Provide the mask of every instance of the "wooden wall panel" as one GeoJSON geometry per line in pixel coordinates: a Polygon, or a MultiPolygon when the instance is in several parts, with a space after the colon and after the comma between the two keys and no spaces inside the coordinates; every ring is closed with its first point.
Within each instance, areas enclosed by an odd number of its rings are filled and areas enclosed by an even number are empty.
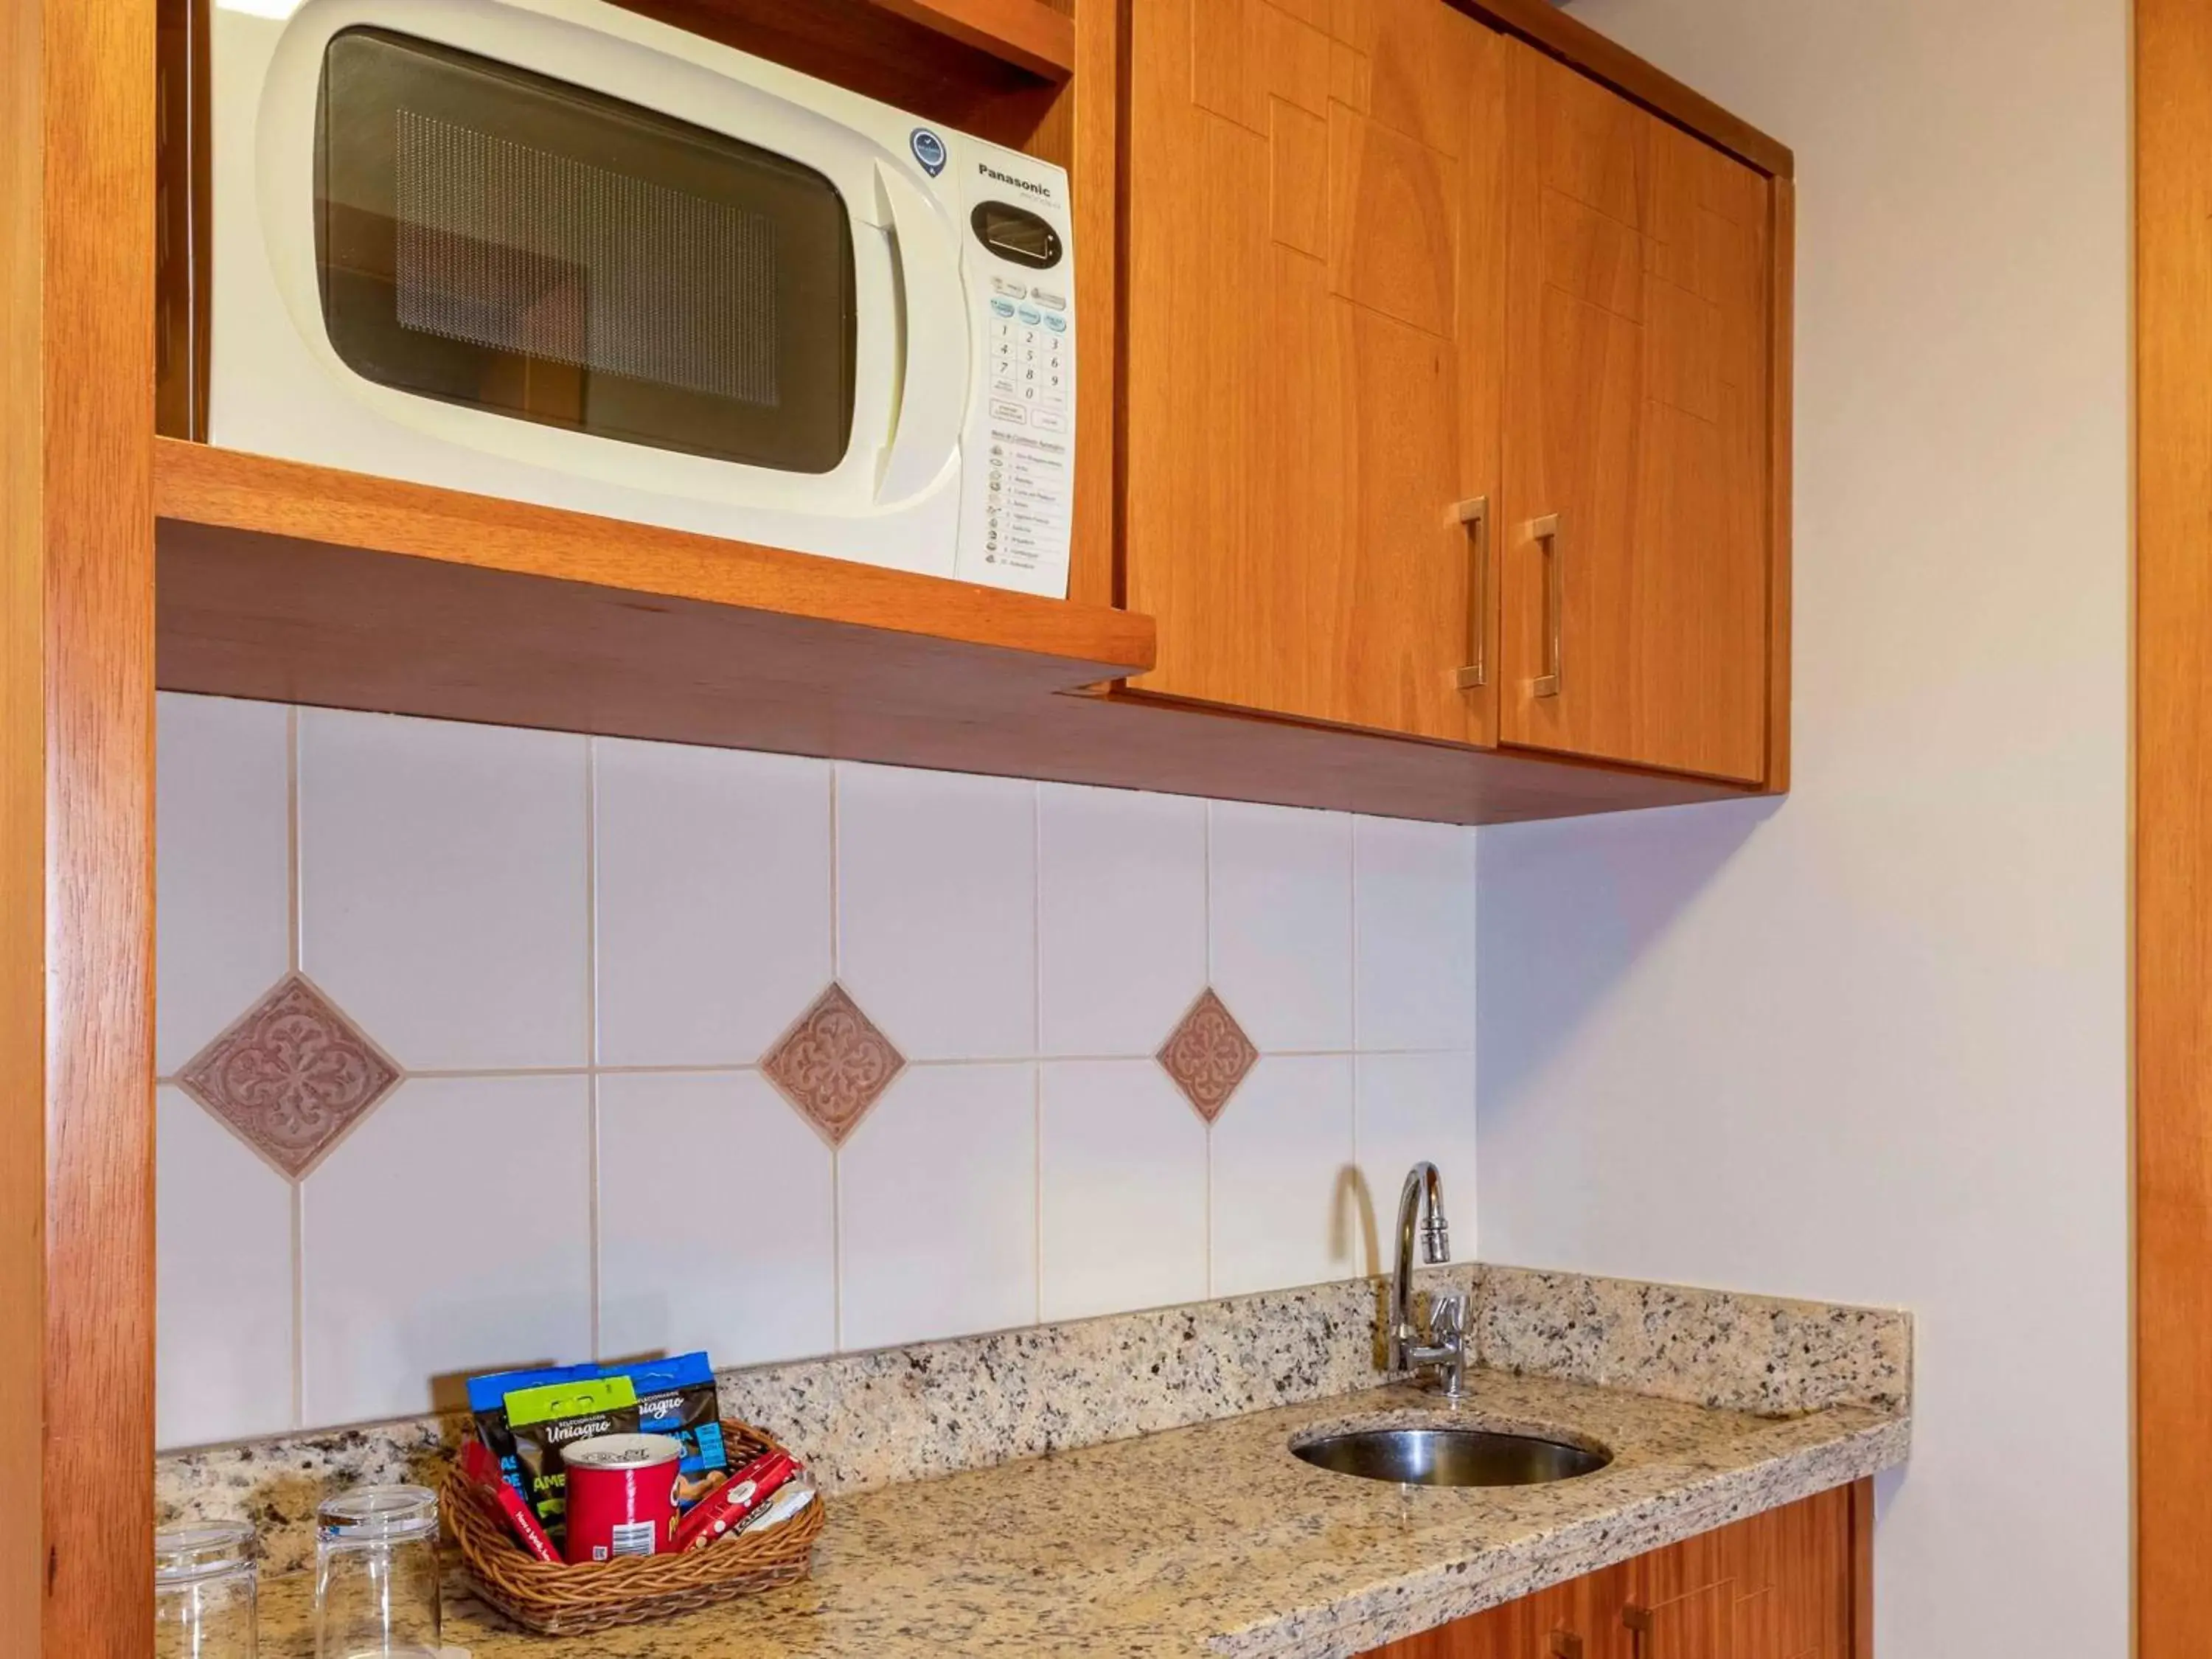
{"type": "Polygon", "coordinates": [[[2138,1659],[2194,1659],[2203,1649],[2205,1561],[2212,1556],[2212,9],[2197,0],[2139,0],[2136,8],[2136,715],[2134,901],[2136,1549],[2138,1659]]]}
{"type": "Polygon", "coordinates": [[[153,0],[0,0],[0,1648],[28,1659],[140,1659],[149,1650],[153,1335],[150,985],[153,631],[153,0]]]}

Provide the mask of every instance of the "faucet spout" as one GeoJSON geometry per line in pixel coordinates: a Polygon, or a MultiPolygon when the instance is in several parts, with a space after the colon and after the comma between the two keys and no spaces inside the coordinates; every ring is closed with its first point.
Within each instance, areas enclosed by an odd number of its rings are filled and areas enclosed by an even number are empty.
{"type": "Polygon", "coordinates": [[[1402,1371],[1420,1362],[1416,1352],[1419,1334],[1413,1322],[1412,1292],[1413,1253],[1417,1223],[1421,1233],[1424,1260],[1431,1265],[1449,1261],[1449,1228],[1443,1208],[1440,1173],[1433,1163],[1425,1160],[1413,1165],[1402,1187],[1398,1212],[1393,1275],[1390,1290],[1389,1346],[1389,1370],[1402,1371]]]}

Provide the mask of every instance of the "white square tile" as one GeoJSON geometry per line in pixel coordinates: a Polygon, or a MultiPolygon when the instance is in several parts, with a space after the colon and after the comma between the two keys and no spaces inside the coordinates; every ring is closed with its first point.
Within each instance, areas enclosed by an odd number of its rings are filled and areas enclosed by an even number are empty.
{"type": "Polygon", "coordinates": [[[599,1064],[738,1066],[752,1064],[830,980],[830,765],[818,760],[705,748],[601,739],[594,743],[597,1010],[599,1064]]]}
{"type": "Polygon", "coordinates": [[[283,705],[165,693],[157,697],[157,1056],[158,1073],[171,1076],[282,977],[289,965],[291,947],[290,711],[283,705]]]}
{"type": "Polygon", "coordinates": [[[1473,1053],[1364,1054],[1357,1057],[1357,1138],[1358,1163],[1373,1218],[1359,1244],[1361,1272],[1384,1273],[1390,1271],[1397,1202],[1405,1176],[1416,1162],[1426,1159],[1438,1166],[1455,1261],[1476,1260],[1476,1103],[1473,1053]]]}
{"type": "Polygon", "coordinates": [[[1171,1305],[1206,1297],[1206,1135],[1204,1123],[1154,1060],[1054,1061],[1041,1067],[1041,1316],[1049,1321],[1171,1305]]]}
{"type": "Polygon", "coordinates": [[[990,1059],[1028,1056],[1035,1052],[1036,784],[1021,781],[841,763],[837,781],[839,976],[860,1006],[908,1059],[990,1059]]]}
{"type": "Polygon", "coordinates": [[[1212,983],[1236,1018],[1262,1051],[1347,1051],[1352,1044],[1352,837],[1349,815],[1218,801],[1212,805],[1210,908],[1212,983]]]}
{"type": "Polygon", "coordinates": [[[303,968],[366,1032],[405,1067],[419,1070],[582,1066],[589,1055],[586,738],[571,735],[321,710],[301,710],[300,793],[303,968]]]}
{"type": "Polygon", "coordinates": [[[840,1346],[850,1351],[1028,1325],[1036,1322],[1036,1066],[1022,1064],[933,1066],[911,1068],[896,1080],[841,1150],[838,1164],[842,1283],[840,1346]]]}
{"type": "Polygon", "coordinates": [[[1363,817],[1355,820],[1356,1046],[1360,1051],[1465,1048],[1474,1042],[1475,984],[1474,835],[1465,827],[1363,817]]]}
{"type": "Polygon", "coordinates": [[[372,1113],[303,1184],[305,1421],[331,1425],[427,1412],[453,1403],[461,1377],[489,1370],[587,1358],[592,1344],[589,1081],[582,1076],[410,1079],[372,1113]]]}
{"type": "Polygon", "coordinates": [[[157,1091],[156,1243],[157,1248],[156,1444],[165,1449],[265,1435],[294,1427],[294,1302],[291,1184],[182,1091],[166,1086],[157,1091]]]}
{"type": "Polygon", "coordinates": [[[825,1354],[835,1348],[835,1206],[831,1153],[823,1141],[755,1071],[701,1073],[608,1074],[599,1079],[600,1357],[706,1349],[724,1366],[825,1354]]]}
{"type": "Polygon", "coordinates": [[[1228,1103],[1212,1129],[1212,1295],[1226,1296],[1340,1279],[1363,1271],[1357,1247],[1361,1231],[1353,1173],[1352,1061],[1349,1055],[1264,1056],[1228,1103]]]}
{"type": "Polygon", "coordinates": [[[1059,1055],[1148,1056],[1155,1053],[1206,984],[1206,803],[1191,798],[1045,783],[1039,787],[1038,872],[1040,1003],[1042,1053],[1059,1055]]]}

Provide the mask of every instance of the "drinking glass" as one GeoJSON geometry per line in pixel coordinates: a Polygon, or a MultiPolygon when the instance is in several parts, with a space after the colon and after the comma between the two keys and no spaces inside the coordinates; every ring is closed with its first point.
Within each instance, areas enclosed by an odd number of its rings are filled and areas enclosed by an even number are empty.
{"type": "Polygon", "coordinates": [[[418,1486],[363,1487],[325,1501],[319,1508],[315,1609],[317,1659],[436,1659],[441,1643],[438,1499],[432,1491],[418,1486]]]}
{"type": "Polygon", "coordinates": [[[157,1532],[155,1541],[155,1659],[257,1659],[257,1569],[249,1555],[254,1534],[251,1526],[240,1521],[191,1525],[157,1532]]]}

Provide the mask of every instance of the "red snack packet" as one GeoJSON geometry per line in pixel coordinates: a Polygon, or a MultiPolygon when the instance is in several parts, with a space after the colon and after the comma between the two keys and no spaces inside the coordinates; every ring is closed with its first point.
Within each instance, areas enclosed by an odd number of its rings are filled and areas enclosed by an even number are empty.
{"type": "Polygon", "coordinates": [[[502,1515],[524,1549],[538,1561],[558,1565],[562,1559],[526,1501],[501,1474],[497,1459],[480,1441],[470,1440],[462,1448],[460,1461],[462,1471],[474,1486],[480,1504],[502,1515]]]}
{"type": "Polygon", "coordinates": [[[769,1452],[732,1474],[727,1481],[700,1503],[679,1525],[672,1547],[677,1553],[704,1547],[725,1534],[737,1529],[751,1513],[800,1471],[800,1466],[785,1452],[769,1452]]]}

